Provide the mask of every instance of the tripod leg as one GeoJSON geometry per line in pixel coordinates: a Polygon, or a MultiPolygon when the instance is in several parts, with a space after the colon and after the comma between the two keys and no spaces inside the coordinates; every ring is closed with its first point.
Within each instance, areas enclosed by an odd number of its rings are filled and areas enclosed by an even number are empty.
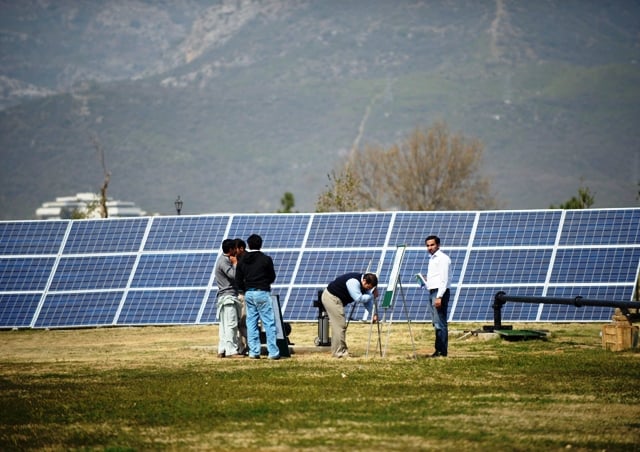
{"type": "Polygon", "coordinates": [[[382,351],[381,332],[381,328],[379,318],[378,319],[377,325],[378,337],[378,347],[381,358],[383,356],[382,351]]]}
{"type": "Polygon", "coordinates": [[[376,319],[375,323],[376,323],[378,334],[378,347],[380,352],[380,356],[383,357],[382,351],[381,334],[380,325],[381,321],[378,312],[378,307],[377,302],[374,302],[370,322],[370,327],[369,334],[365,356],[369,357],[368,356],[369,349],[371,341],[371,337],[373,328],[374,319],[376,319]]]}
{"type": "Polygon", "coordinates": [[[415,359],[417,358],[417,354],[413,335],[411,327],[411,319],[410,319],[406,305],[406,301],[403,288],[401,284],[400,286],[400,290],[402,298],[403,309],[406,317],[410,336],[413,349],[413,358],[415,359]]]}
{"type": "Polygon", "coordinates": [[[347,319],[346,327],[347,329],[352,318],[355,308],[356,302],[352,303],[352,307],[348,318],[347,319]]]}

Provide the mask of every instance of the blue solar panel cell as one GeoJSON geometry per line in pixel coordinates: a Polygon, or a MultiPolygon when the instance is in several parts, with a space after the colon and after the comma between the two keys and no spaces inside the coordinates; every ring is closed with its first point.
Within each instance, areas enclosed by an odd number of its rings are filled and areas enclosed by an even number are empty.
{"type": "Polygon", "coordinates": [[[210,324],[214,323],[218,321],[217,316],[217,306],[216,301],[217,289],[212,289],[209,294],[207,301],[203,310],[202,315],[200,321],[201,324],[210,324]]]}
{"type": "MultiPolygon", "coordinates": [[[[416,273],[421,273],[426,276],[427,272],[430,255],[427,250],[425,248],[418,250],[406,250],[401,268],[401,283],[407,285],[417,285],[418,283],[415,277],[416,273]]],[[[451,283],[459,281],[462,267],[465,259],[466,250],[448,250],[443,248],[442,250],[451,258],[451,283]]]]}
{"type": "Polygon", "coordinates": [[[466,322],[485,322],[493,319],[493,311],[490,306],[495,289],[489,288],[465,288],[459,288],[460,292],[455,309],[450,311],[449,315],[452,320],[466,322]]]}
{"type": "Polygon", "coordinates": [[[588,306],[577,308],[572,306],[548,304],[550,305],[545,305],[540,321],[548,321],[547,318],[553,319],[554,322],[587,321],[591,322],[596,321],[601,322],[610,320],[613,313],[613,308],[588,306]]]}
{"type": "MultiPolygon", "coordinates": [[[[379,307],[380,319],[393,319],[393,321],[406,321],[408,317],[409,320],[418,322],[431,321],[431,316],[429,306],[429,295],[424,289],[416,287],[401,287],[396,288],[389,308],[382,307],[382,302],[386,294],[386,289],[380,295],[379,301],[380,309],[379,307]]],[[[451,301],[455,294],[455,289],[451,290],[451,301]]]]}
{"type": "Polygon", "coordinates": [[[584,248],[580,249],[573,248],[558,250],[550,279],[551,283],[616,283],[634,280],[637,274],[640,257],[640,248],[584,248]]]}
{"type": "Polygon", "coordinates": [[[74,293],[70,294],[50,293],[46,297],[37,319],[35,326],[41,328],[47,328],[77,326],[91,326],[108,325],[112,323],[123,293],[119,292],[94,292],[74,293]]]}
{"type": "MultiPolygon", "coordinates": [[[[369,271],[377,274],[379,281],[379,286],[386,286],[390,277],[397,249],[388,249],[383,252],[381,257],[382,261],[381,265],[379,260],[373,261],[369,271]]],[[[400,280],[402,283],[402,272],[403,270],[401,265],[400,272],[400,280]]]]}
{"type": "Polygon", "coordinates": [[[284,251],[285,252],[274,251],[265,253],[272,258],[276,275],[276,279],[275,284],[279,285],[284,284],[290,284],[292,280],[294,271],[300,254],[298,251],[294,252],[284,251]]]}
{"type": "Polygon", "coordinates": [[[14,328],[29,327],[32,320],[40,300],[41,294],[28,293],[24,294],[0,294],[0,328],[14,328]]]}
{"type": "MultiPolygon", "coordinates": [[[[615,286],[611,287],[601,286],[593,286],[589,287],[581,286],[555,286],[548,289],[546,296],[549,297],[568,299],[574,299],[577,297],[593,300],[618,301],[630,301],[633,293],[633,287],[629,286],[615,286]]],[[[542,313],[540,321],[610,321],[615,309],[610,307],[589,306],[575,307],[575,306],[555,304],[545,304],[542,313]]]]}
{"type": "Polygon", "coordinates": [[[145,251],[193,250],[219,250],[229,222],[229,216],[182,216],[178,217],[157,217],[152,219],[152,225],[144,247],[145,251]]]}
{"type": "Polygon", "coordinates": [[[506,212],[481,212],[473,244],[477,247],[510,246],[550,246],[554,245],[561,216],[561,211],[528,211],[506,212]]]}
{"type": "Polygon", "coordinates": [[[142,218],[134,219],[108,219],[75,221],[65,245],[64,254],[114,253],[134,252],[139,250],[142,238],[149,219],[142,218]]]}
{"type": "MultiPolygon", "coordinates": [[[[416,250],[412,249],[406,250],[401,268],[400,277],[400,282],[405,285],[417,285],[418,283],[415,276],[418,272],[426,275],[429,255],[425,248],[416,250]]],[[[455,273],[456,267],[459,273],[460,265],[456,265],[456,263],[461,263],[461,259],[454,259],[449,251],[445,251],[452,259],[452,269],[455,273]]],[[[454,276],[453,280],[457,280],[458,278],[454,276]]]]}
{"type": "Polygon", "coordinates": [[[69,222],[65,221],[34,221],[30,222],[0,222],[0,255],[40,255],[57,254],[59,250],[69,222]]]}
{"type": "Polygon", "coordinates": [[[298,272],[295,281],[295,285],[316,285],[324,288],[328,283],[340,275],[349,272],[363,272],[367,269],[369,262],[377,263],[380,258],[380,251],[307,251],[303,253],[298,272]]]}
{"type": "Polygon", "coordinates": [[[384,246],[392,214],[388,213],[361,213],[357,214],[315,215],[312,226],[306,246],[312,248],[353,248],[376,247],[384,246]]]}
{"type": "MultiPolygon", "coordinates": [[[[406,291],[405,291],[408,302],[407,307],[409,313],[409,317],[412,321],[431,322],[432,319],[429,305],[430,303],[429,295],[423,288],[412,288],[406,291]]],[[[450,307],[458,289],[453,288],[450,292],[450,307]]],[[[400,305],[397,306],[394,312],[399,312],[402,310],[400,305]]],[[[402,313],[399,318],[400,319],[406,320],[404,313],[402,313]]],[[[396,303],[401,302],[401,299],[397,299],[396,303]]],[[[402,296],[401,292],[398,296],[402,296]]],[[[449,312],[451,312],[451,308],[449,308],[449,312]]]]}
{"type": "Polygon", "coordinates": [[[466,284],[503,284],[544,283],[548,269],[552,251],[548,249],[500,249],[498,250],[475,250],[471,251],[464,282],[466,284]]]}
{"type": "Polygon", "coordinates": [[[56,258],[25,258],[6,258],[0,259],[0,291],[39,291],[44,290],[52,270],[56,258]]]}
{"type": "Polygon", "coordinates": [[[103,255],[101,256],[63,257],[59,263],[49,289],[53,291],[110,289],[125,288],[136,258],[132,255],[103,255]]]}
{"type": "MultiPolygon", "coordinates": [[[[296,288],[292,289],[290,295],[283,313],[283,318],[288,321],[307,321],[317,319],[319,314],[318,308],[314,307],[314,303],[318,298],[318,291],[323,291],[326,285],[312,288],[296,288]]],[[[281,301],[281,305],[284,306],[284,305],[281,301]]]]}
{"type": "Polygon", "coordinates": [[[578,297],[595,300],[624,301],[632,301],[634,289],[632,285],[619,285],[613,286],[599,285],[591,286],[575,285],[577,286],[568,285],[550,286],[545,296],[552,297],[571,299],[578,297]]]}
{"type": "Polygon", "coordinates": [[[118,325],[170,324],[186,324],[195,323],[196,319],[204,298],[205,290],[149,290],[145,291],[130,291],[117,322],[118,325]]]}
{"type": "Polygon", "coordinates": [[[139,262],[131,287],[138,288],[183,287],[203,287],[207,286],[214,268],[217,254],[209,253],[202,253],[198,254],[164,254],[142,255],[139,262]]]}
{"type": "Polygon", "coordinates": [[[609,245],[638,245],[640,241],[640,209],[600,210],[570,210],[566,211],[566,215],[562,230],[560,245],[584,245],[588,246],[609,245]]]}
{"type": "MultiPolygon", "coordinates": [[[[460,293],[458,297],[454,312],[450,313],[453,321],[466,322],[494,322],[494,311],[492,307],[495,295],[498,291],[503,290],[511,296],[524,296],[533,297],[542,295],[542,287],[516,287],[502,288],[480,287],[466,287],[460,289],[460,293]]],[[[503,321],[535,321],[539,304],[511,303],[507,303],[502,307],[501,314],[503,321]]]]}
{"type": "Polygon", "coordinates": [[[264,251],[276,248],[298,248],[302,246],[311,217],[310,215],[302,214],[289,214],[281,215],[238,215],[234,216],[228,235],[229,238],[240,238],[246,241],[251,234],[257,234],[261,236],[263,240],[263,247],[264,251]]]}
{"type": "Polygon", "coordinates": [[[408,212],[406,213],[397,213],[390,238],[389,245],[400,245],[404,244],[410,247],[424,247],[426,237],[430,235],[437,235],[441,240],[441,247],[459,247],[468,245],[476,214],[465,212],[446,213],[430,212],[408,212]]]}

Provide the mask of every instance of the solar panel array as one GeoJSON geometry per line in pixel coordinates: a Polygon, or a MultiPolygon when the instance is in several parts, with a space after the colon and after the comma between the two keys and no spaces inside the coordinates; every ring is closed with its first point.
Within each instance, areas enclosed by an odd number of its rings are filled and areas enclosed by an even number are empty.
{"type": "MultiPolygon", "coordinates": [[[[387,285],[398,246],[405,246],[392,311],[394,320],[430,321],[426,292],[418,286],[414,274],[426,271],[428,255],[423,241],[428,234],[438,234],[442,248],[452,259],[453,271],[452,294],[449,317],[452,322],[491,322],[493,318],[492,301],[497,290],[511,295],[632,301],[640,263],[640,209],[447,212],[389,212],[309,214],[228,214],[121,219],[0,222],[0,328],[45,328],[216,323],[214,268],[223,238],[246,238],[254,232],[264,237],[263,251],[273,257],[277,278],[271,292],[279,295],[285,321],[316,321],[319,312],[312,303],[330,280],[345,272],[370,270],[378,273],[382,295],[387,285]]],[[[608,321],[613,313],[611,308],[507,303],[502,310],[502,321],[608,321]]],[[[357,308],[355,318],[363,315],[362,307],[357,308]]]]}

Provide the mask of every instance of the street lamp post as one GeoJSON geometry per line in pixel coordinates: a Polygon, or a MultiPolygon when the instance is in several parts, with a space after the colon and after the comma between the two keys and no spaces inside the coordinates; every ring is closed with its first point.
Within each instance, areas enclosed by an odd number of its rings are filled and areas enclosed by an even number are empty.
{"type": "Polygon", "coordinates": [[[174,203],[177,214],[178,216],[179,214],[180,216],[183,205],[183,201],[182,201],[180,196],[178,194],[178,196],[174,203]]]}

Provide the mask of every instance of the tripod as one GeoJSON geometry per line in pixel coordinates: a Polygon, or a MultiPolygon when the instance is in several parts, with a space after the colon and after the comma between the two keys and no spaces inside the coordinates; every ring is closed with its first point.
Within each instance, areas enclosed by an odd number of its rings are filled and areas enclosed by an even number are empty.
{"type": "MultiPolygon", "coordinates": [[[[384,312],[382,322],[385,322],[386,318],[387,310],[391,310],[387,328],[387,334],[384,351],[382,351],[380,336],[380,323],[378,323],[378,340],[381,356],[385,357],[392,324],[394,301],[396,297],[396,288],[399,287],[405,316],[407,320],[413,349],[413,358],[417,358],[415,344],[411,328],[411,321],[406,306],[404,291],[399,276],[399,272],[407,245],[398,245],[391,272],[390,281],[383,298],[382,305],[384,312]]],[[[371,325],[369,339],[370,344],[371,338],[372,323],[371,325]]],[[[377,302],[374,310],[377,312],[377,302]]],[[[369,344],[367,346],[367,353],[368,355],[369,344]]]]}

